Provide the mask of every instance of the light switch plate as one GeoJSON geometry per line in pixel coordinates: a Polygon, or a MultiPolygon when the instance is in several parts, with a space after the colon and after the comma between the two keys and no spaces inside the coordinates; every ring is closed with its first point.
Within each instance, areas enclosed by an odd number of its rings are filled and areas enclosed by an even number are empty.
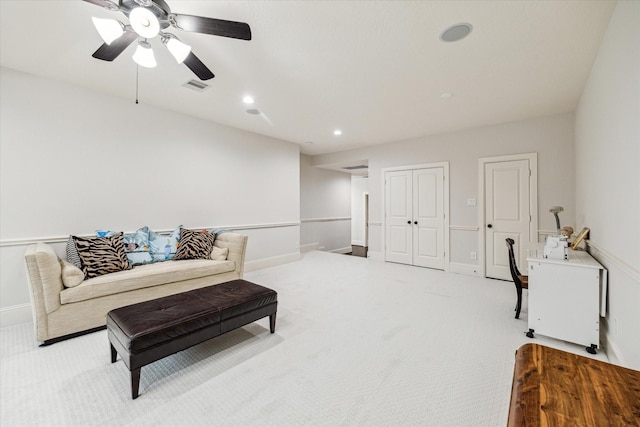
{"type": "Polygon", "coordinates": [[[467,201],[467,205],[470,206],[476,206],[476,199],[474,198],[468,198],[467,201]]]}

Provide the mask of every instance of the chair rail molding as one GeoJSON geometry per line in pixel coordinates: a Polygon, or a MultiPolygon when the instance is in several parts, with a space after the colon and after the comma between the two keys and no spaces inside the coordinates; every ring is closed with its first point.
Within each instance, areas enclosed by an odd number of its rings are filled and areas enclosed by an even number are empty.
{"type": "MultiPolygon", "coordinates": [[[[238,225],[216,226],[190,226],[184,228],[197,229],[202,229],[213,230],[218,229],[232,231],[281,228],[286,227],[293,227],[298,226],[302,223],[299,221],[293,221],[289,222],[273,223],[251,224],[238,225]]],[[[62,243],[67,241],[69,237],[68,235],[64,236],[55,236],[33,237],[10,239],[4,239],[0,240],[0,247],[21,246],[37,243],[62,243]]],[[[175,229],[160,229],[154,231],[160,234],[169,234],[175,229]]],[[[88,234],[76,234],[80,237],[91,237],[96,235],[94,233],[88,234]]],[[[125,231],[126,234],[134,231],[125,231]]]]}
{"type": "Polygon", "coordinates": [[[306,223],[323,222],[344,221],[350,221],[352,217],[324,217],[322,218],[310,218],[302,219],[301,218],[300,223],[306,223]]]}

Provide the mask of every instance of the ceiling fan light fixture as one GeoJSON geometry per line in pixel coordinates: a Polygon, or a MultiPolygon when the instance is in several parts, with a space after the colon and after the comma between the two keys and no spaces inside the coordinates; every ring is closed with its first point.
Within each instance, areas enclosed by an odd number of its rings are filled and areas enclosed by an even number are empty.
{"type": "Polygon", "coordinates": [[[150,44],[146,41],[139,41],[137,48],[132,58],[139,65],[143,67],[149,68],[153,68],[157,66],[154,54],[150,44]]]}
{"type": "Polygon", "coordinates": [[[182,42],[173,35],[163,35],[162,41],[166,46],[169,51],[177,62],[179,64],[183,63],[191,51],[191,46],[188,45],[182,42]]]}
{"type": "Polygon", "coordinates": [[[129,20],[132,27],[141,37],[148,38],[152,38],[158,35],[160,31],[160,24],[158,19],[154,13],[150,10],[143,7],[139,7],[132,9],[129,15],[129,20]]]}
{"type": "Polygon", "coordinates": [[[101,37],[106,44],[109,45],[124,34],[124,25],[120,22],[114,19],[107,19],[92,17],[93,24],[101,37]]]}

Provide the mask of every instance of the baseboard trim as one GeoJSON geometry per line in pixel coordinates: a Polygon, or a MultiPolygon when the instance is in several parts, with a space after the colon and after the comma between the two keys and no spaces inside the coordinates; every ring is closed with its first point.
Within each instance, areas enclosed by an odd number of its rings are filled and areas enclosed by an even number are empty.
{"type": "Polygon", "coordinates": [[[384,262],[384,256],[382,252],[375,251],[371,251],[370,248],[367,254],[370,260],[384,262]]]}
{"type": "Polygon", "coordinates": [[[300,246],[300,251],[301,253],[308,252],[319,249],[319,243],[316,242],[316,243],[305,244],[300,246]]]}
{"type": "Polygon", "coordinates": [[[296,261],[301,258],[300,252],[296,252],[287,254],[268,258],[245,262],[244,272],[247,272],[259,270],[265,268],[271,267],[296,261]]]}
{"type": "Polygon", "coordinates": [[[479,266],[474,264],[459,263],[453,262],[449,262],[449,272],[453,273],[466,275],[478,277],[481,277],[479,273],[479,266]]]}
{"type": "Polygon", "coordinates": [[[614,343],[609,334],[608,326],[607,324],[607,329],[605,332],[605,352],[607,355],[609,362],[621,366],[627,366],[624,360],[621,356],[621,354],[619,350],[614,343]]]}
{"type": "Polygon", "coordinates": [[[0,308],[0,328],[11,326],[24,323],[31,322],[32,320],[31,304],[29,303],[0,308]]]}
{"type": "Polygon", "coordinates": [[[335,253],[344,254],[352,252],[352,248],[350,246],[348,247],[340,248],[331,250],[328,252],[335,253]]]}

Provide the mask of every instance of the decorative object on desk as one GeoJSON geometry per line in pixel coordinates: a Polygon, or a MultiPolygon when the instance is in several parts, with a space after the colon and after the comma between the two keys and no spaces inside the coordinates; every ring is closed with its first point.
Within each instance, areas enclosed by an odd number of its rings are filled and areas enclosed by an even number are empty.
{"type": "Polygon", "coordinates": [[[545,240],[544,253],[544,258],[563,259],[568,259],[568,247],[567,238],[568,236],[563,233],[560,227],[560,223],[558,213],[564,211],[564,208],[560,206],[552,206],[549,211],[554,214],[557,230],[557,235],[548,235],[545,240]]]}
{"type": "Polygon", "coordinates": [[[577,236],[571,246],[571,249],[576,250],[577,250],[580,244],[584,239],[588,237],[590,230],[588,227],[584,227],[577,236]]]}
{"type": "Polygon", "coordinates": [[[557,233],[559,235],[561,234],[561,230],[559,218],[558,213],[564,211],[564,208],[561,206],[552,206],[549,211],[550,212],[554,214],[555,219],[556,223],[557,233]]]}
{"type": "Polygon", "coordinates": [[[564,226],[566,227],[562,227],[560,234],[564,236],[568,239],[572,234],[573,234],[574,230],[573,228],[569,226],[564,226]]]}

